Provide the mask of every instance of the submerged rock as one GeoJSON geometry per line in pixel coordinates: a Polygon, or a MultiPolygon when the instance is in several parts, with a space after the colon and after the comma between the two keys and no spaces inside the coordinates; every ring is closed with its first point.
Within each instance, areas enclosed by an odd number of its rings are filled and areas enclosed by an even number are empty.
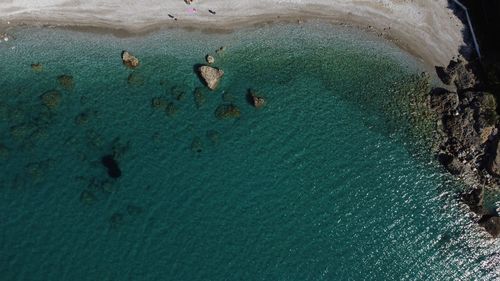
{"type": "Polygon", "coordinates": [[[264,97],[257,95],[257,94],[254,90],[250,89],[249,90],[247,94],[247,98],[250,103],[251,104],[256,108],[262,108],[265,104],[266,103],[264,97]]]}
{"type": "Polygon", "coordinates": [[[126,209],[128,214],[132,216],[137,215],[143,214],[144,210],[142,207],[130,204],[126,206],[126,209]]]}
{"type": "Polygon", "coordinates": [[[151,104],[153,108],[154,109],[158,109],[162,110],[166,108],[168,104],[168,102],[165,98],[161,97],[154,97],[152,100],[151,104]]]}
{"type": "Polygon", "coordinates": [[[33,63],[35,64],[31,64],[31,69],[35,72],[42,72],[43,70],[43,65],[40,63],[33,63]]]}
{"type": "Polygon", "coordinates": [[[197,87],[194,91],[193,93],[194,97],[194,99],[196,106],[198,109],[201,108],[206,101],[206,99],[203,93],[201,88],[197,87]]]}
{"type": "Polygon", "coordinates": [[[138,73],[134,72],[130,74],[129,75],[127,79],[127,83],[130,85],[135,86],[140,86],[144,84],[144,79],[142,75],[138,73]]]}
{"type": "Polygon", "coordinates": [[[167,104],[165,111],[167,116],[171,117],[175,116],[179,109],[178,108],[174,103],[171,102],[167,104]]]}
{"type": "Polygon", "coordinates": [[[136,57],[127,51],[122,51],[122,53],[121,55],[123,63],[127,66],[131,68],[134,68],[138,66],[140,62],[139,61],[136,57]]]}
{"type": "Polygon", "coordinates": [[[222,46],[220,47],[216,50],[217,55],[218,54],[223,53],[226,49],[226,47],[222,46]]]}
{"type": "Polygon", "coordinates": [[[57,77],[57,79],[59,83],[64,89],[69,90],[73,89],[74,85],[74,83],[73,76],[69,75],[61,75],[57,77]]]}
{"type": "Polygon", "coordinates": [[[9,152],[8,148],[4,145],[0,143],[0,160],[5,159],[8,157],[9,153],[9,152]]]}
{"type": "Polygon", "coordinates": [[[97,198],[94,194],[94,193],[88,190],[85,190],[81,193],[80,198],[80,202],[84,203],[82,204],[90,205],[94,204],[97,200],[97,198]]]}
{"type": "Polygon", "coordinates": [[[112,228],[116,228],[124,224],[124,215],[118,212],[117,212],[113,214],[112,215],[110,218],[110,225],[112,228]]]}
{"type": "Polygon", "coordinates": [[[79,114],[75,117],[75,124],[80,126],[88,123],[90,119],[96,115],[97,115],[97,111],[86,111],[79,114]]]}
{"type": "Polygon", "coordinates": [[[202,66],[198,68],[198,71],[201,77],[204,81],[207,87],[211,90],[215,90],[218,85],[221,78],[224,74],[223,70],[220,70],[216,68],[209,66],[202,66]]]}
{"type": "Polygon", "coordinates": [[[210,130],[206,132],[206,134],[207,138],[215,145],[219,143],[220,139],[220,133],[218,131],[212,130],[210,130]]]}
{"type": "Polygon", "coordinates": [[[103,165],[107,170],[108,175],[112,178],[116,178],[115,179],[120,177],[122,173],[117,161],[115,160],[114,155],[106,155],[101,158],[101,162],[103,165]]]}
{"type": "Polygon", "coordinates": [[[221,119],[236,118],[240,117],[241,113],[238,107],[233,104],[222,104],[217,107],[215,111],[215,115],[217,119],[221,119]]]}
{"type": "Polygon", "coordinates": [[[62,97],[61,93],[55,90],[51,90],[42,94],[40,97],[43,104],[44,105],[48,108],[53,110],[54,109],[55,109],[60,105],[62,97]]]}
{"type": "Polygon", "coordinates": [[[195,137],[192,142],[191,145],[191,151],[198,153],[202,152],[202,148],[203,146],[201,138],[197,137],[195,137]]]}
{"type": "Polygon", "coordinates": [[[223,91],[222,96],[222,98],[223,102],[230,103],[236,102],[235,101],[235,99],[234,95],[233,95],[229,92],[223,91]]]}
{"type": "Polygon", "coordinates": [[[178,101],[180,101],[184,99],[186,92],[182,89],[180,87],[174,86],[173,88],[172,86],[170,93],[172,97],[173,98],[178,101]]]}

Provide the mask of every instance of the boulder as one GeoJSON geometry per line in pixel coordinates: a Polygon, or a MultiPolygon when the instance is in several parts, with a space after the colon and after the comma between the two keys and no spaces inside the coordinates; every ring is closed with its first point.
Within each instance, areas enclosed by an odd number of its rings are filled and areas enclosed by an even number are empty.
{"type": "Polygon", "coordinates": [[[254,91],[250,89],[248,92],[247,96],[248,102],[254,106],[256,108],[262,108],[265,104],[266,103],[264,97],[257,95],[258,94],[254,91]]]}
{"type": "Polygon", "coordinates": [[[60,104],[62,97],[61,93],[55,90],[51,90],[46,92],[40,96],[42,102],[47,108],[52,109],[56,109],[60,104]]]}
{"type": "Polygon", "coordinates": [[[215,90],[220,80],[220,79],[224,74],[223,70],[220,70],[216,68],[209,66],[200,66],[198,69],[199,73],[201,77],[204,81],[207,87],[211,90],[215,90]]]}
{"type": "Polygon", "coordinates": [[[485,230],[495,238],[500,236],[500,218],[499,216],[491,215],[483,215],[479,222],[480,225],[485,228],[485,230]]]}
{"type": "Polygon", "coordinates": [[[213,56],[209,55],[206,56],[206,61],[208,64],[212,64],[215,63],[215,60],[213,56]]]}
{"type": "Polygon", "coordinates": [[[236,118],[240,117],[241,113],[241,112],[238,107],[237,107],[233,104],[223,104],[218,106],[215,112],[215,115],[217,119],[223,119],[236,118]]]}
{"type": "Polygon", "coordinates": [[[136,57],[127,51],[122,51],[122,53],[121,55],[123,63],[127,66],[131,68],[134,68],[138,66],[140,62],[139,61],[136,57]]]}

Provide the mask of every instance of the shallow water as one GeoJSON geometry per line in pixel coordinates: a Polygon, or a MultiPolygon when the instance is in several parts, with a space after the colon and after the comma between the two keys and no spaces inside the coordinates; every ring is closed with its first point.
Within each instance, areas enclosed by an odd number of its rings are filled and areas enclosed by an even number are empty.
{"type": "Polygon", "coordinates": [[[0,71],[0,169],[0,274],[2,280],[415,280],[500,279],[498,243],[484,234],[452,194],[459,185],[448,178],[425,150],[426,141],[415,128],[427,125],[415,119],[414,95],[420,94],[422,65],[396,47],[356,30],[313,23],[301,26],[281,25],[221,35],[169,30],[142,37],[125,39],[51,29],[16,29],[16,40],[0,45],[2,64],[0,71]],[[218,90],[211,92],[201,88],[205,102],[197,107],[193,92],[202,85],[192,69],[223,44],[227,50],[215,56],[217,65],[226,71],[218,90]],[[241,110],[240,118],[219,120],[214,113],[218,105],[233,103],[241,110]],[[103,156],[115,154],[122,176],[111,179],[101,161],[103,156]],[[119,53],[125,48],[139,57],[142,65],[134,71],[122,65],[119,53]],[[248,104],[245,94],[250,87],[266,98],[267,105],[258,111],[248,104]],[[60,92],[60,102],[51,109],[42,104],[41,95],[52,89],[60,92]],[[56,77],[65,74],[73,76],[74,85],[61,86],[56,77]],[[159,109],[152,106],[153,98],[160,98],[170,105],[159,109]],[[44,71],[35,73],[29,65],[41,62],[44,71]]]}

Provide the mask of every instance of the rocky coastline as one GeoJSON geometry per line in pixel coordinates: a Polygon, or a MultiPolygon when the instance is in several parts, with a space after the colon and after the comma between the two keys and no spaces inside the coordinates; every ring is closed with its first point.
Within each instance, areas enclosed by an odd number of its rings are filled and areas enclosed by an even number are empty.
{"type": "Polygon", "coordinates": [[[445,86],[433,88],[429,96],[429,105],[438,118],[436,126],[438,135],[437,145],[435,152],[438,159],[451,174],[456,176],[466,184],[467,188],[461,192],[460,199],[476,214],[477,222],[490,234],[494,237],[500,236],[500,218],[498,210],[486,205],[484,201],[485,192],[500,192],[500,140],[496,98],[488,84],[487,80],[481,72],[481,65],[477,62],[469,62],[460,56],[451,60],[447,67],[441,66],[436,67],[436,73],[445,86]]]}

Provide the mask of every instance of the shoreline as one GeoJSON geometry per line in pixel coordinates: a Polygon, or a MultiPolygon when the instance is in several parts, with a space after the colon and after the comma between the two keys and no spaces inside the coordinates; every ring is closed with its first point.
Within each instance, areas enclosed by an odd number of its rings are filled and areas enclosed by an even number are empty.
{"type": "MultiPolygon", "coordinates": [[[[289,1],[259,0],[254,4],[238,4],[222,16],[201,14],[202,9],[206,9],[208,4],[202,3],[189,6],[180,1],[165,0],[174,15],[181,14],[184,9],[191,6],[199,11],[197,15],[190,15],[174,20],[166,13],[145,16],[148,11],[142,11],[125,22],[120,15],[127,12],[125,9],[111,12],[102,12],[88,10],[83,14],[69,4],[39,8],[21,9],[7,8],[6,11],[13,10],[1,16],[0,31],[22,26],[31,27],[53,27],[85,32],[111,34],[118,37],[138,37],[162,30],[178,28],[190,31],[200,31],[204,33],[230,33],[236,30],[245,28],[262,27],[267,25],[283,23],[298,24],[312,20],[317,20],[336,25],[354,27],[376,35],[390,41],[430,66],[447,65],[450,60],[459,55],[459,49],[465,45],[462,36],[462,23],[445,4],[444,0],[428,3],[419,0],[409,3],[402,3],[392,0],[383,0],[395,6],[390,8],[371,3],[359,3],[345,0],[332,4],[325,0],[313,0],[314,4],[283,3],[289,1]],[[248,13],[240,16],[245,8],[248,13]],[[269,5],[268,9],[259,4],[269,5]],[[420,24],[420,29],[416,29],[416,24],[420,24]],[[442,33],[450,34],[443,38],[442,33]]],[[[227,0],[218,0],[211,3],[221,14],[227,7],[227,0]]],[[[41,0],[50,2],[55,0],[41,0]]],[[[106,0],[112,2],[117,0],[106,0]]]]}

